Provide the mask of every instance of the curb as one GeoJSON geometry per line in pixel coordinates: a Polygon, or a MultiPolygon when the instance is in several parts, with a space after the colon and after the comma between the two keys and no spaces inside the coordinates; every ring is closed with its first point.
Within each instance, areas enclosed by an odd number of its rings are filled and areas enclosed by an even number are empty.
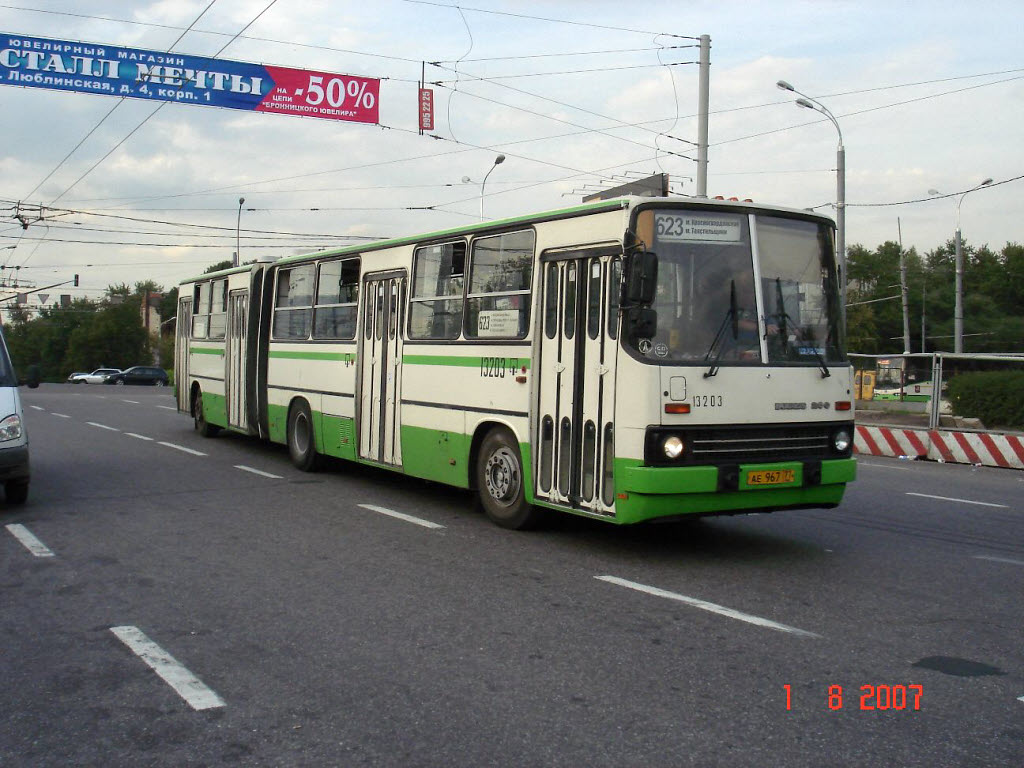
{"type": "Polygon", "coordinates": [[[970,464],[1015,469],[1024,469],[1024,441],[1021,437],[996,433],[917,429],[857,425],[853,452],[857,454],[931,460],[940,462],[970,464]]]}

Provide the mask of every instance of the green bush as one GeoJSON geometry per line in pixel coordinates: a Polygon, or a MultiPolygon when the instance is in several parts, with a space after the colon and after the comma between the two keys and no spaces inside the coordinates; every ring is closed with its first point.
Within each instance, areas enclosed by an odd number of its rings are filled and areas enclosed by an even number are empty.
{"type": "Polygon", "coordinates": [[[948,395],[955,416],[980,418],[985,425],[990,427],[1024,428],[1024,371],[1006,372],[975,372],[961,374],[951,378],[948,383],[948,395]]]}

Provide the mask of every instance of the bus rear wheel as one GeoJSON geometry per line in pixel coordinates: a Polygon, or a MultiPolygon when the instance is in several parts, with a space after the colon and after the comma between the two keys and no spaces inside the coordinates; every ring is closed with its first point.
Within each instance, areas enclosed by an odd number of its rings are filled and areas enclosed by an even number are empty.
{"type": "Polygon", "coordinates": [[[315,471],[319,465],[319,457],[316,450],[313,424],[309,405],[304,401],[300,400],[293,405],[289,413],[287,433],[289,453],[293,465],[302,471],[307,472],[315,471]]]}
{"type": "Polygon", "coordinates": [[[209,423],[205,418],[202,400],[202,394],[201,390],[196,390],[193,400],[192,410],[194,419],[194,428],[202,436],[207,438],[216,436],[220,430],[220,428],[209,423]]]}
{"type": "Polygon", "coordinates": [[[481,444],[476,463],[476,484],[481,504],[487,517],[500,527],[517,530],[527,529],[536,525],[541,514],[540,510],[525,500],[525,483],[522,461],[519,447],[508,429],[498,428],[490,431],[481,444]]]}

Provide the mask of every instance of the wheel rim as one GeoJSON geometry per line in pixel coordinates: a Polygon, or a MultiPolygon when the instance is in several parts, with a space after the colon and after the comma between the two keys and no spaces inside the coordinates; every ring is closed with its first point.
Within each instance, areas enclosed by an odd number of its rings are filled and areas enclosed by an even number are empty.
{"type": "Polygon", "coordinates": [[[304,413],[299,412],[296,417],[293,430],[293,441],[296,452],[304,455],[307,451],[309,447],[310,437],[309,424],[304,413]]]}
{"type": "Polygon", "coordinates": [[[512,452],[505,446],[497,450],[488,458],[485,468],[485,482],[488,493],[496,502],[504,506],[510,506],[517,497],[520,489],[521,481],[518,461],[512,452]]]}

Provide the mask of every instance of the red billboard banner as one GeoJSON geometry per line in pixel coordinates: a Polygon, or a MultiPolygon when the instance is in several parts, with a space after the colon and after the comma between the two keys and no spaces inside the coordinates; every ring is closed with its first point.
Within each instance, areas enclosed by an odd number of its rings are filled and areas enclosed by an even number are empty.
{"type": "Polygon", "coordinates": [[[433,89],[419,88],[419,131],[434,130],[433,95],[433,89]]]}
{"type": "Polygon", "coordinates": [[[369,123],[378,123],[379,79],[270,66],[265,66],[274,86],[256,107],[256,111],[307,116],[330,119],[369,123]]]}

